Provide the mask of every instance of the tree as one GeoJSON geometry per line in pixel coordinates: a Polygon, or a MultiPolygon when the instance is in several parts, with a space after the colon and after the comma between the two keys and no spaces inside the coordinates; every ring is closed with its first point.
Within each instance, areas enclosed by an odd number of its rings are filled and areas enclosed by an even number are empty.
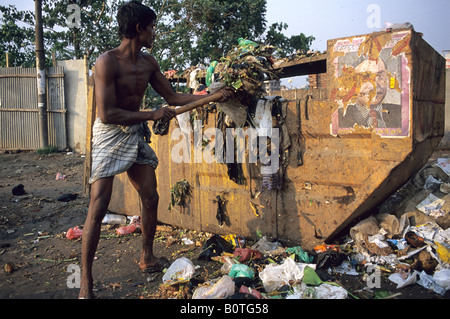
{"type": "Polygon", "coordinates": [[[219,59],[222,55],[230,50],[237,42],[238,38],[258,38],[264,33],[266,24],[265,16],[266,10],[266,0],[162,0],[152,2],[160,18],[158,25],[158,38],[153,52],[161,62],[162,69],[175,68],[182,69],[192,65],[196,65],[200,63],[206,64],[210,61],[219,59]]]}
{"type": "Polygon", "coordinates": [[[0,22],[0,50],[1,54],[0,59],[0,66],[5,67],[6,65],[6,52],[9,53],[10,66],[15,66],[34,67],[36,60],[35,56],[34,35],[34,29],[30,27],[34,25],[34,18],[32,13],[28,11],[20,11],[15,8],[15,6],[10,5],[8,6],[0,6],[0,11],[1,15],[0,22]],[[28,25],[28,27],[23,26],[19,27],[16,23],[16,21],[22,21],[22,24],[28,25]]]}
{"type": "Polygon", "coordinates": [[[76,1],[76,6],[71,6],[75,2],[72,0],[61,0],[57,1],[43,0],[43,13],[44,25],[51,30],[44,32],[47,50],[54,51],[57,59],[68,59],[75,58],[79,59],[86,55],[92,66],[99,54],[116,46],[120,43],[117,35],[117,25],[115,16],[118,7],[118,3],[114,1],[98,0],[80,0],[76,1]],[[69,19],[73,14],[77,13],[76,10],[79,10],[79,16],[74,18],[80,18],[79,27],[74,26],[69,19]]]}
{"type": "Polygon", "coordinates": [[[305,34],[301,33],[298,35],[291,36],[290,38],[286,37],[281,31],[288,29],[288,25],[285,23],[275,23],[270,26],[265,39],[266,43],[273,45],[281,49],[279,52],[283,57],[288,56],[294,54],[299,51],[305,53],[309,50],[310,46],[315,39],[313,36],[306,36],[305,34]]]}

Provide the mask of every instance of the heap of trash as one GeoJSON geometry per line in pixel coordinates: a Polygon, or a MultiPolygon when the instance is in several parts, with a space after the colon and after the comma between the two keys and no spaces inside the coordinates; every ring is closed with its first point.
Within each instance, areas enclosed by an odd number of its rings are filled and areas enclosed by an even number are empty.
{"type": "Polygon", "coordinates": [[[262,236],[256,241],[247,240],[235,234],[224,236],[210,234],[196,258],[179,257],[166,269],[160,285],[160,291],[172,290],[178,293],[170,298],[215,299],[343,299],[376,297],[377,288],[380,288],[381,276],[393,283],[401,294],[401,288],[411,285],[419,285],[432,292],[443,297],[450,288],[450,230],[449,226],[450,196],[450,158],[440,158],[427,166],[380,206],[377,213],[361,221],[351,228],[348,234],[335,244],[321,244],[308,251],[299,246],[288,247],[277,241],[262,236]],[[358,290],[348,291],[335,275],[359,276],[366,281],[366,286],[358,290]],[[221,269],[200,282],[197,275],[200,261],[207,261],[219,264],[221,269]]]}
{"type": "MultiPolygon", "coordinates": [[[[375,213],[355,224],[344,236],[334,243],[323,243],[309,250],[299,246],[287,246],[275,239],[270,239],[260,233],[257,239],[244,238],[235,234],[222,235],[176,229],[168,225],[159,225],[154,243],[165,242],[168,247],[177,242],[186,247],[172,253],[171,262],[164,271],[158,292],[147,297],[156,298],[207,299],[327,299],[396,298],[405,286],[418,285],[442,298],[447,298],[450,285],[450,158],[439,158],[427,165],[394,194],[378,207],[375,213]],[[399,293],[393,294],[380,288],[382,280],[384,286],[388,280],[399,293]],[[357,287],[342,283],[343,276],[355,278],[355,282],[364,284],[357,287]],[[215,271],[202,275],[205,265],[212,266],[215,271]]],[[[117,234],[110,236],[126,236],[140,231],[140,216],[127,217],[108,214],[103,221],[117,234]]],[[[73,240],[82,236],[82,229],[75,227],[67,232],[66,238],[73,240]]],[[[152,275],[146,280],[153,281],[156,277],[152,275]]]]}

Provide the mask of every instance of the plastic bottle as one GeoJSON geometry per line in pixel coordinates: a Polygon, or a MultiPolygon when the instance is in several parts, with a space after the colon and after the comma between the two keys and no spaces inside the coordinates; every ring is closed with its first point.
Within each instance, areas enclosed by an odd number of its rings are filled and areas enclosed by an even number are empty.
{"type": "Polygon", "coordinates": [[[106,214],[101,223],[114,225],[117,224],[126,224],[127,220],[126,216],[122,215],[114,214],[106,214]]]}
{"type": "Polygon", "coordinates": [[[66,238],[70,240],[76,239],[81,237],[83,232],[84,231],[77,226],[73,228],[71,228],[67,231],[66,238]]]}

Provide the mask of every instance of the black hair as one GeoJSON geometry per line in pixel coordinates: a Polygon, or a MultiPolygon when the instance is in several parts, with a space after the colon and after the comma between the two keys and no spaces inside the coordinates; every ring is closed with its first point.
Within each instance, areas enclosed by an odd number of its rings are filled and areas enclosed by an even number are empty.
{"type": "Polygon", "coordinates": [[[120,38],[134,38],[137,34],[136,25],[141,23],[141,26],[145,28],[151,23],[155,21],[157,17],[155,12],[150,8],[144,5],[137,1],[133,0],[121,5],[118,11],[117,18],[119,26],[119,34],[120,38]]]}

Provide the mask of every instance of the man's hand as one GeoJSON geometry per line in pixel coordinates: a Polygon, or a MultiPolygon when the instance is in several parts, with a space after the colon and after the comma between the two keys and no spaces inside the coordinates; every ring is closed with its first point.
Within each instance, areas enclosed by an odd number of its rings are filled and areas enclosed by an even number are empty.
{"type": "Polygon", "coordinates": [[[170,120],[176,116],[176,114],[175,110],[168,107],[164,107],[157,110],[153,111],[152,110],[153,117],[153,121],[156,121],[161,120],[165,122],[169,122],[170,120]]]}
{"type": "Polygon", "coordinates": [[[222,95],[222,97],[218,102],[220,103],[224,103],[233,98],[234,97],[234,93],[232,89],[228,87],[227,87],[225,88],[224,88],[219,91],[222,95]]]}

